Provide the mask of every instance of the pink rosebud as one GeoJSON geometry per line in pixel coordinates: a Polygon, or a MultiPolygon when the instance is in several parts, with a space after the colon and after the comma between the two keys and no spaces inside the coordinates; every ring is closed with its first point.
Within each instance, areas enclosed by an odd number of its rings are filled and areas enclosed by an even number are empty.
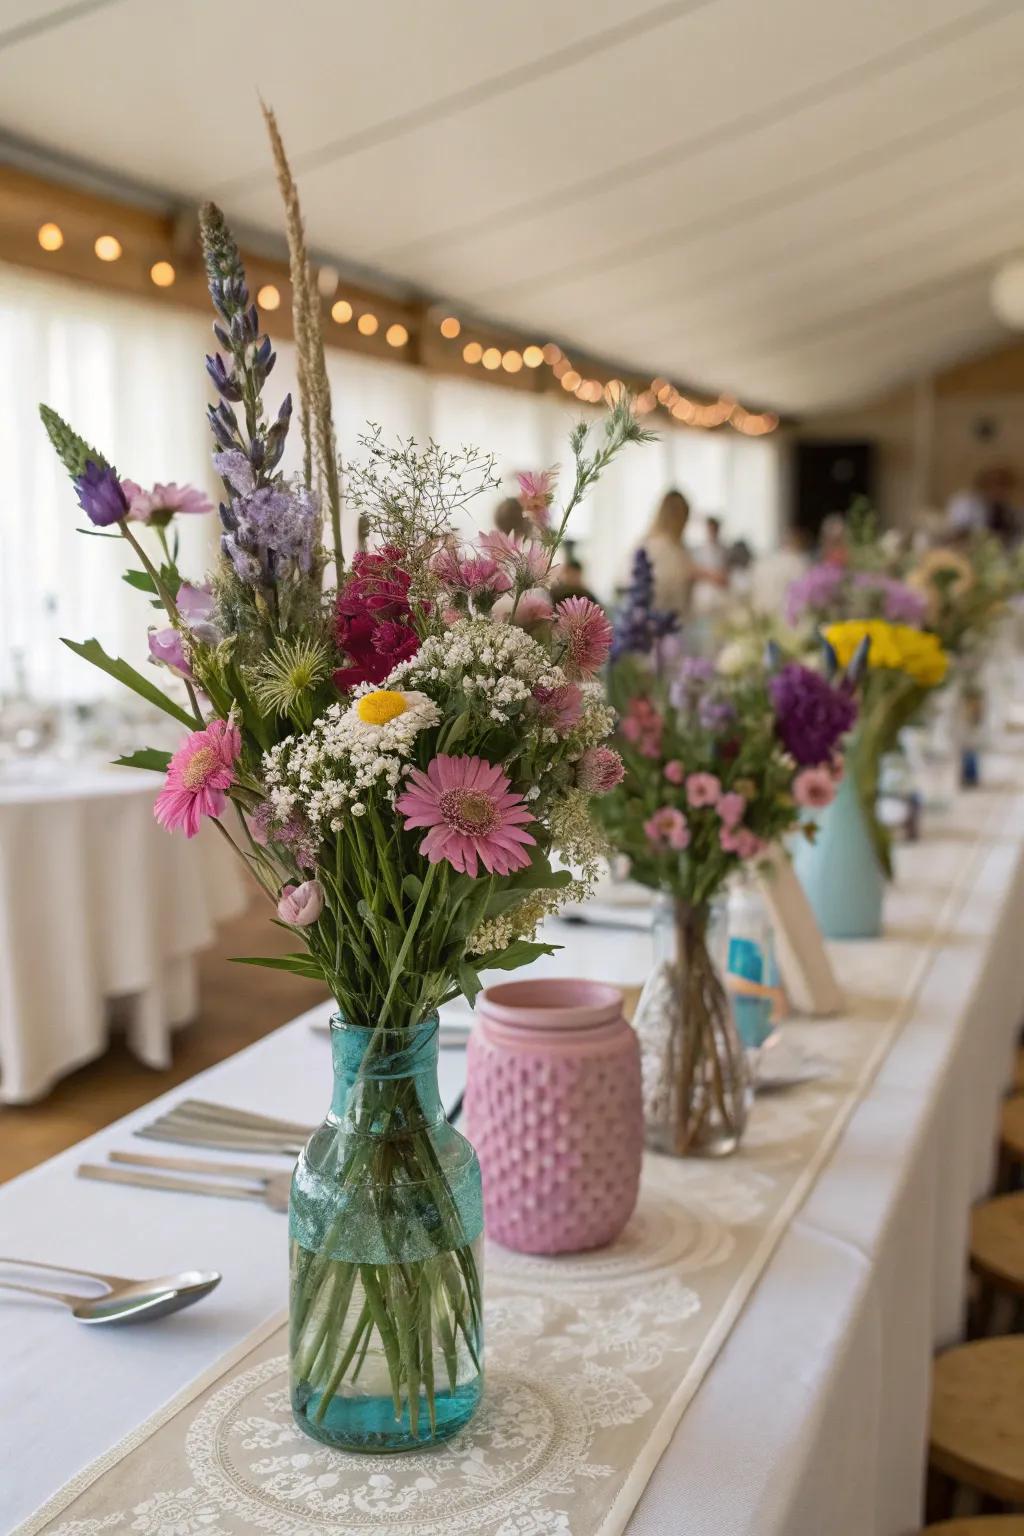
{"type": "Polygon", "coordinates": [[[734,829],[741,820],[746,809],[746,799],[742,794],[732,791],[721,795],[715,808],[724,827],[730,830],[734,829]]]}
{"type": "Polygon", "coordinates": [[[578,761],[576,777],[578,786],[588,793],[598,795],[606,794],[622,781],[625,771],[621,757],[613,749],[600,745],[588,749],[578,761]]]}
{"type": "Polygon", "coordinates": [[[686,781],[686,796],[688,804],[695,809],[715,806],[720,800],[722,791],[720,781],[715,775],[703,771],[690,774],[686,781]]]}
{"type": "Polygon", "coordinates": [[[668,782],[674,785],[681,785],[685,777],[685,770],[683,765],[677,758],[667,761],[664,767],[664,776],[668,782]]]}
{"type": "Polygon", "coordinates": [[[797,774],[793,782],[793,795],[798,805],[808,808],[823,809],[833,802],[836,791],[836,782],[830,769],[824,766],[806,768],[797,774]]]}
{"type": "Polygon", "coordinates": [[[300,927],[309,927],[317,921],[323,909],[324,901],[324,891],[319,881],[313,880],[302,883],[297,887],[290,884],[283,888],[277,906],[278,914],[282,921],[291,926],[300,927]]]}
{"type": "Polygon", "coordinates": [[[644,824],[644,831],[649,841],[656,846],[667,845],[675,850],[680,851],[686,848],[690,841],[690,830],[686,820],[681,811],[674,807],[666,806],[656,811],[644,824]]]}

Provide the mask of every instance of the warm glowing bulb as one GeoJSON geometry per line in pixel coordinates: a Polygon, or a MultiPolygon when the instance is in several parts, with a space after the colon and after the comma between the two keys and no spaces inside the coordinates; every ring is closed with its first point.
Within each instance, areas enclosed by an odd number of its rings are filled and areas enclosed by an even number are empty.
{"type": "Polygon", "coordinates": [[[552,371],[556,379],[561,379],[569,370],[571,365],[567,359],[561,356],[552,364],[552,371]]]}
{"type": "Polygon", "coordinates": [[[480,362],[483,354],[483,349],[480,343],[474,341],[468,343],[464,346],[462,355],[464,360],[467,364],[474,365],[480,362]]]}
{"type": "Polygon", "coordinates": [[[513,349],[505,352],[502,357],[501,361],[503,369],[510,373],[516,373],[520,371],[523,365],[523,359],[521,354],[517,351],[513,349]]]}
{"type": "Polygon", "coordinates": [[[40,226],[37,232],[37,239],[40,246],[44,251],[55,252],[63,246],[64,236],[60,226],[55,223],[49,222],[40,226]]]}
{"type": "Polygon", "coordinates": [[[637,397],[635,404],[637,414],[647,414],[656,408],[657,401],[656,396],[652,390],[646,390],[637,397]]]}
{"type": "Polygon", "coordinates": [[[562,356],[560,348],[551,341],[543,347],[542,352],[543,360],[550,365],[556,364],[562,356]]]}
{"type": "Polygon", "coordinates": [[[161,288],[166,288],[173,285],[176,275],[173,265],[165,260],[155,262],[150,270],[150,276],[153,284],[161,288]]]}
{"type": "Polygon", "coordinates": [[[331,315],[333,320],[339,324],[343,324],[347,323],[352,319],[353,311],[352,305],[346,300],[340,299],[335,302],[331,308],[331,315]]]}
{"type": "Polygon", "coordinates": [[[106,234],[98,237],[94,243],[94,250],[97,257],[104,262],[114,262],[122,256],[122,245],[115,236],[106,234]]]}
{"type": "Polygon", "coordinates": [[[528,345],[524,350],[523,355],[523,359],[527,367],[531,368],[535,368],[541,365],[544,360],[544,354],[542,349],[536,345],[528,345]]]}
{"type": "Polygon", "coordinates": [[[266,284],[259,289],[256,296],[259,307],[266,311],[274,311],[278,309],[281,302],[281,296],[278,288],[272,284],[266,284]]]}
{"type": "Polygon", "coordinates": [[[622,381],[613,378],[606,386],[605,393],[607,399],[609,403],[614,405],[621,398],[624,388],[622,381]]]}
{"type": "Polygon", "coordinates": [[[398,323],[394,323],[387,329],[386,336],[386,340],[389,345],[396,348],[404,346],[408,340],[409,336],[407,328],[403,325],[398,323]]]}
{"type": "Polygon", "coordinates": [[[489,347],[483,352],[482,361],[484,367],[489,370],[495,370],[501,365],[502,355],[500,351],[497,347],[489,347]]]}
{"type": "Polygon", "coordinates": [[[560,382],[563,388],[567,391],[575,391],[581,382],[581,376],[576,370],[570,369],[562,375],[560,382]]]}
{"type": "Polygon", "coordinates": [[[674,388],[670,383],[665,383],[657,392],[657,398],[663,405],[667,405],[671,404],[677,393],[674,388]]]}
{"type": "Polygon", "coordinates": [[[458,337],[461,331],[461,323],[456,317],[450,316],[443,319],[440,324],[440,333],[446,339],[454,339],[458,337]]]}
{"type": "Polygon", "coordinates": [[[357,328],[360,334],[368,337],[376,334],[379,328],[379,321],[377,316],[371,312],[365,312],[357,319],[357,328]]]}

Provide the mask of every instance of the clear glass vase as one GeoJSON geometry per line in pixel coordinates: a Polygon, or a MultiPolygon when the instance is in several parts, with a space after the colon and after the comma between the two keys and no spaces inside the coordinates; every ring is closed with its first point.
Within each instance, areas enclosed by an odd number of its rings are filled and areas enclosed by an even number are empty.
{"type": "Polygon", "coordinates": [[[412,1030],[369,1029],[331,1020],[334,1086],[331,1110],[298,1159],[291,1191],[290,1383],[293,1412],[300,1428],[318,1440],[349,1451],[397,1452],[450,1438],[472,1418],[482,1394],[482,1198],[479,1165],[470,1144],[447,1122],[437,1086],[438,1023],[436,1014],[412,1030]]]}
{"type": "Polygon", "coordinates": [[[696,906],[664,894],[657,899],[654,926],[655,964],[638,1003],[634,1023],[640,1038],[647,1146],[653,1150],[674,1155],[724,1156],[736,1150],[745,1128],[752,1096],[749,1065],[735,1026],[731,1005],[722,977],[725,924],[723,903],[696,906]]]}

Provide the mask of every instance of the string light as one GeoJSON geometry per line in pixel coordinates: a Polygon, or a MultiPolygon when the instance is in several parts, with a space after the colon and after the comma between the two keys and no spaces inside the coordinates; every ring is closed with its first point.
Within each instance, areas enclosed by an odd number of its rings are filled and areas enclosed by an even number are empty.
{"type": "Polygon", "coordinates": [[[523,358],[520,352],[511,348],[503,354],[501,361],[503,370],[511,374],[517,373],[522,370],[523,362],[523,358]]]}
{"type": "Polygon", "coordinates": [[[475,365],[479,363],[483,355],[483,349],[480,343],[474,341],[468,343],[464,346],[462,355],[465,362],[470,365],[475,365]]]}
{"type": "Polygon", "coordinates": [[[452,316],[448,316],[441,321],[439,329],[443,338],[451,340],[455,339],[460,335],[461,329],[461,324],[457,317],[452,316]]]}
{"type": "Polygon", "coordinates": [[[369,337],[375,335],[379,328],[379,321],[377,316],[371,312],[365,312],[359,316],[357,323],[357,330],[364,336],[369,337]]]}
{"type": "Polygon", "coordinates": [[[165,260],[161,260],[154,263],[150,269],[150,277],[155,286],[166,289],[174,284],[176,276],[175,269],[171,263],[165,260]]]}
{"type": "Polygon", "coordinates": [[[552,342],[548,342],[542,349],[542,357],[544,362],[553,367],[561,360],[562,356],[561,349],[552,342]]]}
{"type": "Polygon", "coordinates": [[[353,310],[351,303],[343,299],[339,299],[331,306],[331,316],[334,321],[339,324],[345,324],[352,320],[353,310]]]}
{"type": "Polygon", "coordinates": [[[108,234],[98,236],[94,243],[94,252],[98,259],[105,262],[112,262],[118,260],[122,254],[122,247],[120,242],[115,236],[108,234]]]}
{"type": "Polygon", "coordinates": [[[484,368],[492,371],[497,369],[501,364],[502,354],[498,348],[493,346],[488,348],[483,352],[482,361],[484,368]]]}
{"type": "Polygon", "coordinates": [[[388,329],[386,333],[386,340],[389,345],[396,348],[404,346],[408,340],[408,331],[404,325],[397,323],[393,323],[388,329]]]}
{"type": "Polygon", "coordinates": [[[37,242],[43,250],[50,253],[58,251],[64,245],[64,235],[60,226],[52,222],[48,222],[41,225],[37,232],[37,242]]]}
{"type": "Polygon", "coordinates": [[[555,378],[560,380],[570,369],[571,366],[568,360],[560,355],[558,359],[552,364],[552,371],[555,378]]]}
{"type": "Polygon", "coordinates": [[[575,370],[569,369],[563,373],[560,379],[561,386],[567,391],[575,391],[581,382],[581,375],[575,370]]]}
{"type": "Polygon", "coordinates": [[[531,344],[526,347],[523,352],[523,361],[528,368],[534,369],[540,366],[544,361],[544,354],[542,348],[536,345],[531,344]]]}
{"type": "Polygon", "coordinates": [[[259,289],[256,296],[258,306],[262,309],[269,312],[275,311],[279,308],[281,301],[280,290],[274,284],[266,284],[259,289]]]}

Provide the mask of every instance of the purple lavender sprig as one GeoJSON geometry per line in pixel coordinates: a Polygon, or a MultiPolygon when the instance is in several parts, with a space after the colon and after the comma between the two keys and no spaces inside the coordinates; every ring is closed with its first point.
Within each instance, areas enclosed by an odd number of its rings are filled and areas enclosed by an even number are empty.
{"type": "Polygon", "coordinates": [[[616,620],[611,655],[612,661],[627,653],[649,655],[660,641],[677,629],[678,621],[677,614],[655,610],[653,606],[654,580],[652,564],[645,550],[640,547],[634,555],[630,582],[623,607],[616,620]]]}

